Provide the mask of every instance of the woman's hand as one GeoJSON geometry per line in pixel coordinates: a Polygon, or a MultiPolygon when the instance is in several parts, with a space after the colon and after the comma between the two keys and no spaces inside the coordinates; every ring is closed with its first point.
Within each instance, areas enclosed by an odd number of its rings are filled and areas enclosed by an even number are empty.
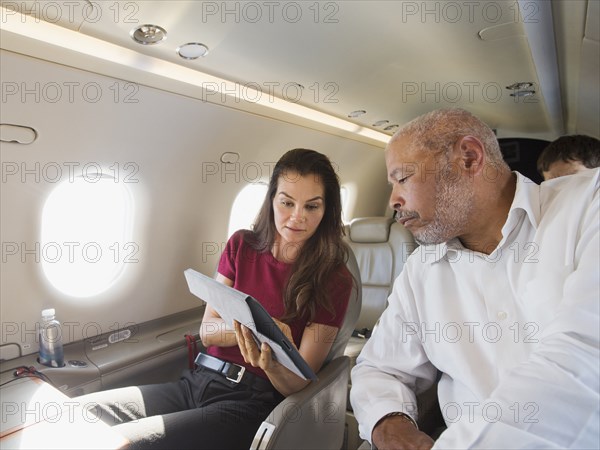
{"type": "MultiPolygon", "coordinates": [[[[310,382],[301,378],[273,359],[272,349],[265,343],[258,345],[250,329],[237,322],[234,322],[236,336],[238,345],[245,362],[263,370],[273,385],[282,395],[286,396],[298,391],[310,382]]],[[[299,352],[313,370],[318,372],[330,349],[338,330],[337,328],[319,324],[311,324],[304,331],[299,352]]],[[[283,332],[289,337],[292,343],[290,327],[278,320],[274,319],[283,332]]]]}
{"type": "Polygon", "coordinates": [[[279,365],[272,357],[272,351],[268,344],[264,343],[259,347],[250,329],[236,321],[234,321],[235,332],[237,340],[238,346],[245,362],[250,364],[254,367],[258,367],[267,372],[277,369],[279,365]]]}

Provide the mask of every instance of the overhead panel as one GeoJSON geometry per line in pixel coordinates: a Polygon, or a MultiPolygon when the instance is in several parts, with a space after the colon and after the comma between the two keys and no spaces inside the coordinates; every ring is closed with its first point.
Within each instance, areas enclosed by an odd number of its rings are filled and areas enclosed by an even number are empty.
{"type": "Polygon", "coordinates": [[[589,1],[587,10],[585,32],[581,48],[581,64],[577,116],[577,127],[576,132],[580,134],[587,134],[600,139],[600,84],[598,78],[600,71],[600,36],[599,32],[600,12],[600,2],[596,1],[589,1]]]}
{"type": "MultiPolygon", "coordinates": [[[[343,132],[359,134],[368,128],[389,136],[396,128],[421,113],[442,107],[464,107],[479,115],[494,128],[502,128],[518,134],[551,132],[554,126],[547,108],[547,92],[541,88],[524,25],[543,19],[536,2],[526,2],[528,6],[520,8],[518,2],[398,2],[365,0],[348,2],[214,2],[180,1],[92,2],[97,15],[76,21],[79,33],[111,43],[132,55],[115,76],[151,85],[158,72],[156,61],[164,61],[192,71],[219,79],[210,81],[199,81],[203,89],[194,91],[205,100],[219,102],[232,91],[230,106],[264,114],[257,105],[262,102],[270,106],[281,99],[293,107],[306,107],[356,125],[343,132]],[[167,38],[155,45],[140,45],[131,38],[132,29],[145,24],[158,25],[166,30],[167,38]],[[528,98],[513,97],[505,87],[520,81],[530,81],[536,84],[536,95],[528,98]],[[209,50],[204,57],[183,59],[176,50],[189,43],[200,43],[209,50]],[[365,110],[361,116],[349,117],[352,111],[365,110]]],[[[175,81],[165,89],[189,95],[191,89],[175,81]]],[[[87,70],[102,71],[95,62],[87,70]]],[[[166,88],[162,81],[157,87],[166,88]]]]}

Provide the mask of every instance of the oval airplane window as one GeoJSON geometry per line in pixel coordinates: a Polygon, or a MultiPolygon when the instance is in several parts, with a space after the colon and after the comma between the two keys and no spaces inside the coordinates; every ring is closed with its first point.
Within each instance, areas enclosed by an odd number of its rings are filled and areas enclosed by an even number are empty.
{"type": "Polygon", "coordinates": [[[348,220],[348,212],[349,194],[348,189],[346,186],[342,185],[340,188],[340,193],[342,212],[342,222],[345,224],[349,224],[350,220],[348,220]]]}
{"type": "Polygon", "coordinates": [[[88,297],[99,294],[109,288],[121,274],[125,264],[131,260],[131,238],[133,202],[128,189],[114,178],[100,173],[94,174],[87,173],[85,177],[75,177],[61,183],[52,191],[43,208],[41,234],[41,257],[43,272],[54,287],[65,294],[77,297],[88,297]]]}
{"type": "Polygon", "coordinates": [[[240,229],[251,229],[251,228],[263,202],[269,186],[265,183],[256,183],[245,186],[238,194],[233,204],[230,215],[228,234],[228,238],[236,231],[240,229]]]}

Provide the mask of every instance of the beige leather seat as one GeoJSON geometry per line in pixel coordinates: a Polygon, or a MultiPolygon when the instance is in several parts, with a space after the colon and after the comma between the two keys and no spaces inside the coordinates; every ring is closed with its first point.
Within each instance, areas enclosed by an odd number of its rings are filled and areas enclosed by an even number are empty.
{"type": "MultiPolygon", "coordinates": [[[[356,359],[366,342],[377,322],[387,305],[387,299],[392,289],[394,281],[400,273],[408,256],[415,250],[416,244],[412,235],[404,226],[387,217],[367,217],[354,219],[350,224],[347,241],[355,254],[358,264],[362,281],[362,308],[356,326],[356,330],[347,347],[345,353],[351,360],[350,368],[354,366],[356,359]]],[[[347,428],[345,448],[356,449],[362,441],[358,438],[358,427],[349,402],[346,416],[347,428]]]]}
{"type": "Polygon", "coordinates": [[[360,273],[354,254],[350,251],[347,266],[358,284],[353,288],[344,322],[338,333],[322,369],[317,373],[318,381],[311,383],[302,390],[285,398],[262,423],[256,434],[251,449],[292,449],[296,450],[309,449],[321,450],[332,449],[338,450],[342,447],[345,435],[345,417],[350,365],[350,358],[344,355],[344,351],[353,332],[361,307],[362,294],[360,273]]]}
{"type": "Polygon", "coordinates": [[[362,282],[362,308],[356,326],[356,330],[346,349],[345,354],[351,358],[353,364],[386,306],[388,297],[392,289],[393,283],[401,271],[407,258],[416,247],[412,234],[402,225],[387,217],[366,217],[354,219],[350,224],[347,240],[355,255],[358,264],[362,282]]]}

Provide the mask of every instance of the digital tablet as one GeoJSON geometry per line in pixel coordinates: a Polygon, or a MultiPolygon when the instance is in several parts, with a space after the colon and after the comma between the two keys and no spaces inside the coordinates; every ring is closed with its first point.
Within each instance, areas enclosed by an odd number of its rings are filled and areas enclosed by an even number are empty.
{"type": "Polygon", "coordinates": [[[261,304],[251,296],[230,287],[192,269],[186,269],[184,273],[191,293],[207,303],[224,319],[225,323],[233,329],[233,320],[237,321],[250,329],[258,343],[266,342],[273,351],[273,358],[303,379],[317,380],[317,376],[295,347],[284,334],[261,304]]]}

